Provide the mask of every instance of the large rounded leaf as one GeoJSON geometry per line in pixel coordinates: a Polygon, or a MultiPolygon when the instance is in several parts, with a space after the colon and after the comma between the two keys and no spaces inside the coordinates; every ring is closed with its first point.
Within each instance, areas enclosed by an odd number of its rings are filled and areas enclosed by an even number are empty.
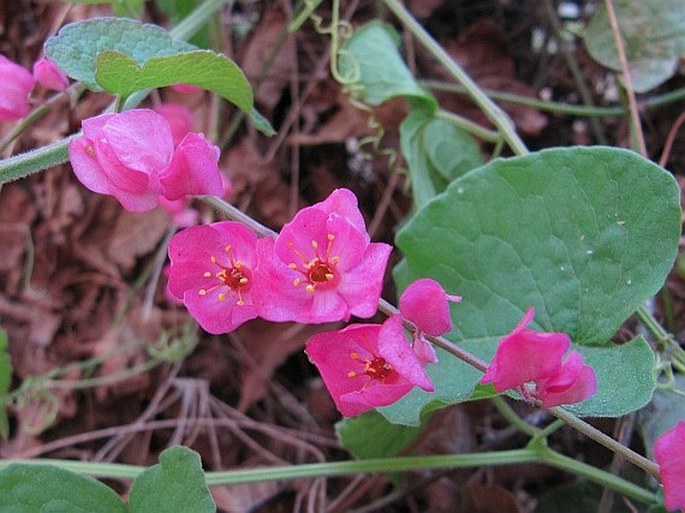
{"type": "MultiPolygon", "coordinates": [[[[463,295],[463,302],[453,307],[454,328],[448,338],[489,360],[499,339],[513,327],[531,305],[537,310],[533,329],[566,332],[576,344],[613,348],[608,340],[643,301],[660,289],[675,257],[680,231],[679,189],[669,173],[630,151],[603,147],[551,149],[523,157],[492,161],[457,180],[416,214],[397,235],[397,244],[407,258],[395,275],[401,287],[414,279],[427,276],[439,280],[449,293],[463,295]]],[[[413,391],[406,399],[380,411],[393,422],[417,422],[420,408],[434,400],[451,403],[466,399],[481,375],[462,375],[465,365],[442,353],[440,362],[428,369],[436,384],[435,394],[413,391]]],[[[634,380],[647,388],[640,393],[624,394],[635,402],[621,405],[622,412],[640,407],[652,392],[651,358],[639,357],[642,361],[622,370],[640,373],[634,380]]],[[[591,410],[594,415],[618,414],[608,401],[595,401],[591,410]]],[[[612,377],[602,376],[600,393],[610,397],[612,377]]],[[[615,346],[616,357],[622,348],[615,346]]]]}

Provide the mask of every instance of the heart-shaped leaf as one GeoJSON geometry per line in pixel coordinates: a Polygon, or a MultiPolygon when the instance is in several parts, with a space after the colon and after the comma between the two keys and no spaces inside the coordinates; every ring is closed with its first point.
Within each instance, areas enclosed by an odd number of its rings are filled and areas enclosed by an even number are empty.
{"type": "Polygon", "coordinates": [[[197,453],[185,447],[178,446],[167,449],[160,454],[160,463],[149,468],[137,477],[132,486],[129,496],[129,513],[216,513],[216,507],[206,483],[205,476],[202,469],[200,457],[197,453]]]}
{"type": "Polygon", "coordinates": [[[49,465],[21,464],[12,464],[0,472],[0,513],[127,513],[126,506],[117,494],[107,486],[93,479],[49,465]]]}
{"type": "MultiPolygon", "coordinates": [[[[642,406],[653,388],[652,359],[643,352],[644,343],[636,340],[633,353],[607,342],[629,315],[662,286],[675,258],[680,232],[679,188],[670,174],[631,151],[602,147],[549,149],[523,157],[493,161],[454,181],[445,192],[428,203],[399,231],[396,242],[407,260],[395,272],[400,289],[419,277],[432,277],[441,283],[449,293],[463,295],[463,301],[451,308],[455,325],[448,338],[489,361],[499,339],[512,329],[531,305],[537,309],[533,329],[566,332],[576,344],[594,346],[607,351],[598,359],[615,360],[629,380],[645,388],[631,393],[632,403],[621,403],[617,408],[622,412],[642,406]],[[634,365],[631,354],[642,354],[643,365],[634,365]]],[[[440,362],[427,368],[437,388],[432,394],[416,390],[394,405],[379,410],[391,421],[417,424],[420,409],[434,400],[449,404],[467,399],[481,375],[449,355],[440,353],[440,362]]],[[[600,375],[600,398],[626,384],[613,384],[617,376],[600,375]]],[[[615,415],[618,411],[604,400],[589,404],[593,415],[615,415]]],[[[584,404],[574,407],[582,413],[584,404]]]]}
{"type": "Polygon", "coordinates": [[[141,23],[131,19],[106,17],[92,19],[66,25],[56,35],[49,38],[44,45],[44,51],[47,57],[56,63],[58,67],[73,79],[81,81],[93,90],[102,90],[96,80],[96,61],[99,54],[106,51],[114,51],[122,53],[134,59],[139,65],[143,65],[150,58],[198,50],[195,46],[183,41],[173,39],[167,31],[155,25],[141,23]]]}
{"type": "Polygon", "coordinates": [[[111,93],[125,97],[139,90],[162,87],[180,83],[195,85],[216,93],[237,106],[249,115],[252,111],[253,99],[251,87],[240,68],[231,60],[224,56],[208,50],[197,50],[177,54],[150,58],[141,66],[131,57],[117,51],[107,51],[98,55],[97,62],[96,80],[103,89],[111,93]]]}

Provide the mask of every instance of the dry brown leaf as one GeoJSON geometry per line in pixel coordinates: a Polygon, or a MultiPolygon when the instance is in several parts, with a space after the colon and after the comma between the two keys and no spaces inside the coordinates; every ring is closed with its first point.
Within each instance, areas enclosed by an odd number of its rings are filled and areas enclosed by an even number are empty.
{"type": "MultiPolygon", "coordinates": [[[[516,79],[514,62],[509,55],[505,38],[494,21],[485,19],[478,22],[456,40],[444,43],[444,48],[464,69],[468,75],[482,87],[504,92],[509,92],[536,98],[535,91],[526,84],[516,79]]],[[[502,107],[511,117],[518,129],[524,133],[534,135],[539,133],[547,125],[547,118],[535,108],[510,104],[502,102],[502,107]]],[[[441,93],[437,95],[442,105],[449,110],[459,113],[482,124],[490,124],[482,111],[465,97],[456,95],[441,93]]],[[[451,81],[442,67],[435,66],[436,72],[446,80],[451,81]]]]}
{"type": "Polygon", "coordinates": [[[272,481],[265,482],[237,485],[229,487],[212,487],[210,490],[218,508],[229,513],[249,513],[251,512],[289,487],[283,483],[272,481]]]}
{"type": "Polygon", "coordinates": [[[524,513],[513,494],[501,486],[492,485],[494,486],[468,486],[468,493],[471,505],[467,510],[473,513],[524,513]]]}
{"type": "Polygon", "coordinates": [[[257,320],[244,325],[237,334],[238,339],[246,350],[241,367],[241,395],[237,410],[246,411],[251,405],[265,397],[274,371],[292,354],[303,349],[304,343],[314,332],[325,331],[326,327],[297,324],[278,324],[257,320]]]}
{"type": "Polygon", "coordinates": [[[288,86],[291,74],[295,71],[295,64],[293,58],[295,54],[292,48],[293,41],[291,35],[284,39],[283,36],[287,22],[287,18],[277,2],[272,2],[267,8],[261,21],[248,40],[240,59],[242,68],[248,79],[252,84],[256,84],[255,100],[270,118],[274,108],[280,101],[284,91],[288,86]]]}
{"type": "Polygon", "coordinates": [[[168,228],[169,222],[169,216],[159,208],[145,213],[133,213],[122,210],[108,240],[107,252],[112,261],[118,265],[124,271],[130,270],[135,263],[136,258],[151,253],[161,240],[168,228]]]}

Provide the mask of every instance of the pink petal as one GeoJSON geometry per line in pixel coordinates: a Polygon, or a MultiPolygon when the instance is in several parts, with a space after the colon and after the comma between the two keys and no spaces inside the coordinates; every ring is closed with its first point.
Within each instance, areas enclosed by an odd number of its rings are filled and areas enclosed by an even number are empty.
{"type": "Polygon", "coordinates": [[[538,383],[537,394],[544,408],[548,408],[565,404],[572,404],[583,401],[596,393],[597,385],[595,371],[588,365],[584,364],[582,355],[572,350],[561,368],[559,374],[548,380],[543,380],[538,383]]]}
{"type": "Polygon", "coordinates": [[[672,428],[659,437],[654,445],[654,456],[659,468],[659,478],[663,486],[665,507],[669,511],[685,509],[685,421],[681,420],[672,428]]]}
{"type": "Polygon", "coordinates": [[[422,336],[414,337],[414,341],[413,348],[415,353],[422,365],[436,363],[438,359],[436,352],[432,344],[422,336]]]}
{"type": "Polygon", "coordinates": [[[160,176],[162,188],[162,194],[169,199],[174,200],[190,195],[207,194],[221,196],[224,190],[221,174],[218,168],[219,149],[207,141],[201,133],[188,133],[174,151],[173,157],[168,167],[160,176]]]}
{"type": "Polygon", "coordinates": [[[189,108],[182,104],[170,102],[171,103],[164,103],[154,107],[155,112],[163,116],[169,124],[171,130],[173,142],[175,146],[179,144],[187,134],[193,130],[194,122],[194,117],[189,108]]]}
{"type": "Polygon", "coordinates": [[[425,372],[422,364],[418,359],[409,342],[405,333],[402,323],[402,318],[397,314],[386,319],[378,336],[378,354],[383,357],[402,378],[407,380],[412,385],[418,386],[427,391],[433,391],[434,387],[431,381],[425,372]]]}
{"type": "Polygon", "coordinates": [[[91,142],[84,136],[73,139],[69,145],[69,157],[74,173],[79,181],[88,189],[97,193],[106,194],[110,194],[110,182],[107,178],[95,157],[95,153],[91,142]]]}
{"type": "Polygon", "coordinates": [[[367,318],[372,316],[376,313],[383,285],[383,280],[388,260],[393,248],[385,243],[369,243],[365,253],[358,265],[343,274],[337,291],[349,307],[351,314],[362,318],[367,318]]]}
{"type": "Polygon", "coordinates": [[[356,195],[352,191],[342,188],[333,191],[324,201],[314,205],[313,207],[321,210],[329,214],[334,213],[345,218],[357,228],[361,232],[366,233],[366,228],[364,219],[358,207],[358,203],[356,195]]]}
{"type": "Polygon", "coordinates": [[[34,86],[34,80],[30,72],[21,66],[11,61],[4,56],[0,54],[0,121],[20,119],[29,113],[31,109],[28,99],[30,93],[34,86]]]}
{"type": "Polygon", "coordinates": [[[171,264],[169,272],[168,289],[173,296],[181,298],[191,314],[205,330],[213,334],[226,333],[235,329],[241,324],[258,316],[252,298],[255,253],[257,240],[256,235],[240,223],[223,221],[207,226],[195,226],[177,233],[170,242],[169,253],[171,264]],[[235,270],[239,268],[248,283],[235,289],[218,276],[226,269],[235,270]]]}
{"type": "Polygon", "coordinates": [[[360,390],[371,378],[362,374],[351,378],[349,373],[358,367],[358,361],[354,360],[351,355],[356,352],[361,359],[373,359],[374,355],[368,350],[375,351],[377,339],[382,326],[374,324],[357,324],[349,326],[342,330],[325,332],[312,336],[306,343],[305,351],[311,361],[317,368],[336,405],[343,415],[348,416],[356,415],[371,408],[357,402],[350,404],[341,400],[341,396],[360,390]]]}
{"type": "Polygon", "coordinates": [[[133,109],[110,117],[102,128],[101,137],[105,139],[107,144],[122,165],[149,175],[156,175],[164,169],[170,162],[173,152],[173,145],[171,131],[167,122],[162,116],[149,109],[133,109]]]}
{"type": "Polygon", "coordinates": [[[33,77],[40,85],[47,89],[58,91],[62,91],[66,89],[69,83],[68,78],[57,66],[55,63],[44,57],[35,62],[33,66],[33,77]]]}
{"type": "Polygon", "coordinates": [[[557,374],[561,366],[561,359],[570,346],[570,339],[566,334],[538,332],[526,329],[525,326],[531,321],[535,310],[529,309],[523,319],[512,331],[501,340],[493,358],[481,382],[486,383],[492,383],[498,392],[518,387],[528,382],[540,379],[546,379],[557,374]]]}
{"type": "Polygon", "coordinates": [[[448,301],[459,301],[458,296],[448,296],[440,284],[432,279],[425,278],[414,281],[406,288],[399,300],[399,309],[402,316],[416,325],[419,330],[429,335],[439,336],[449,332],[452,328],[449,305],[448,301]]]}
{"type": "Polygon", "coordinates": [[[202,90],[200,87],[189,84],[175,84],[170,86],[173,91],[183,94],[191,94],[202,90]]]}

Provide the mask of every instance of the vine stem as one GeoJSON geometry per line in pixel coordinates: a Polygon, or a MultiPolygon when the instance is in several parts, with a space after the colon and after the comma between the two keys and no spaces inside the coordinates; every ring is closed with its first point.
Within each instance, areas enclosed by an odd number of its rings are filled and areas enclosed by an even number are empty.
{"type": "Polygon", "coordinates": [[[415,19],[398,0],[383,0],[384,3],[395,15],[412,33],[423,46],[437,59],[458,82],[464,86],[473,100],[500,132],[502,136],[516,155],[525,155],[529,153],[528,149],[518,135],[511,120],[502,109],[493,102],[468,75],[415,19]]]}
{"type": "MultiPolygon", "coordinates": [[[[542,463],[585,477],[641,502],[648,504],[655,501],[654,494],[628,481],[604,471],[562,455],[548,448],[544,444],[536,443],[520,449],[481,453],[454,454],[381,458],[335,462],[289,465],[236,470],[205,472],[207,486],[219,486],[272,481],[282,481],[306,478],[330,477],[366,473],[385,473],[414,471],[422,469],[446,469],[509,465],[525,463],[542,463]]],[[[14,463],[29,465],[41,465],[48,464],[73,472],[104,478],[136,479],[147,467],[121,464],[85,462],[66,460],[33,460],[0,460],[0,470],[14,463]]]]}

